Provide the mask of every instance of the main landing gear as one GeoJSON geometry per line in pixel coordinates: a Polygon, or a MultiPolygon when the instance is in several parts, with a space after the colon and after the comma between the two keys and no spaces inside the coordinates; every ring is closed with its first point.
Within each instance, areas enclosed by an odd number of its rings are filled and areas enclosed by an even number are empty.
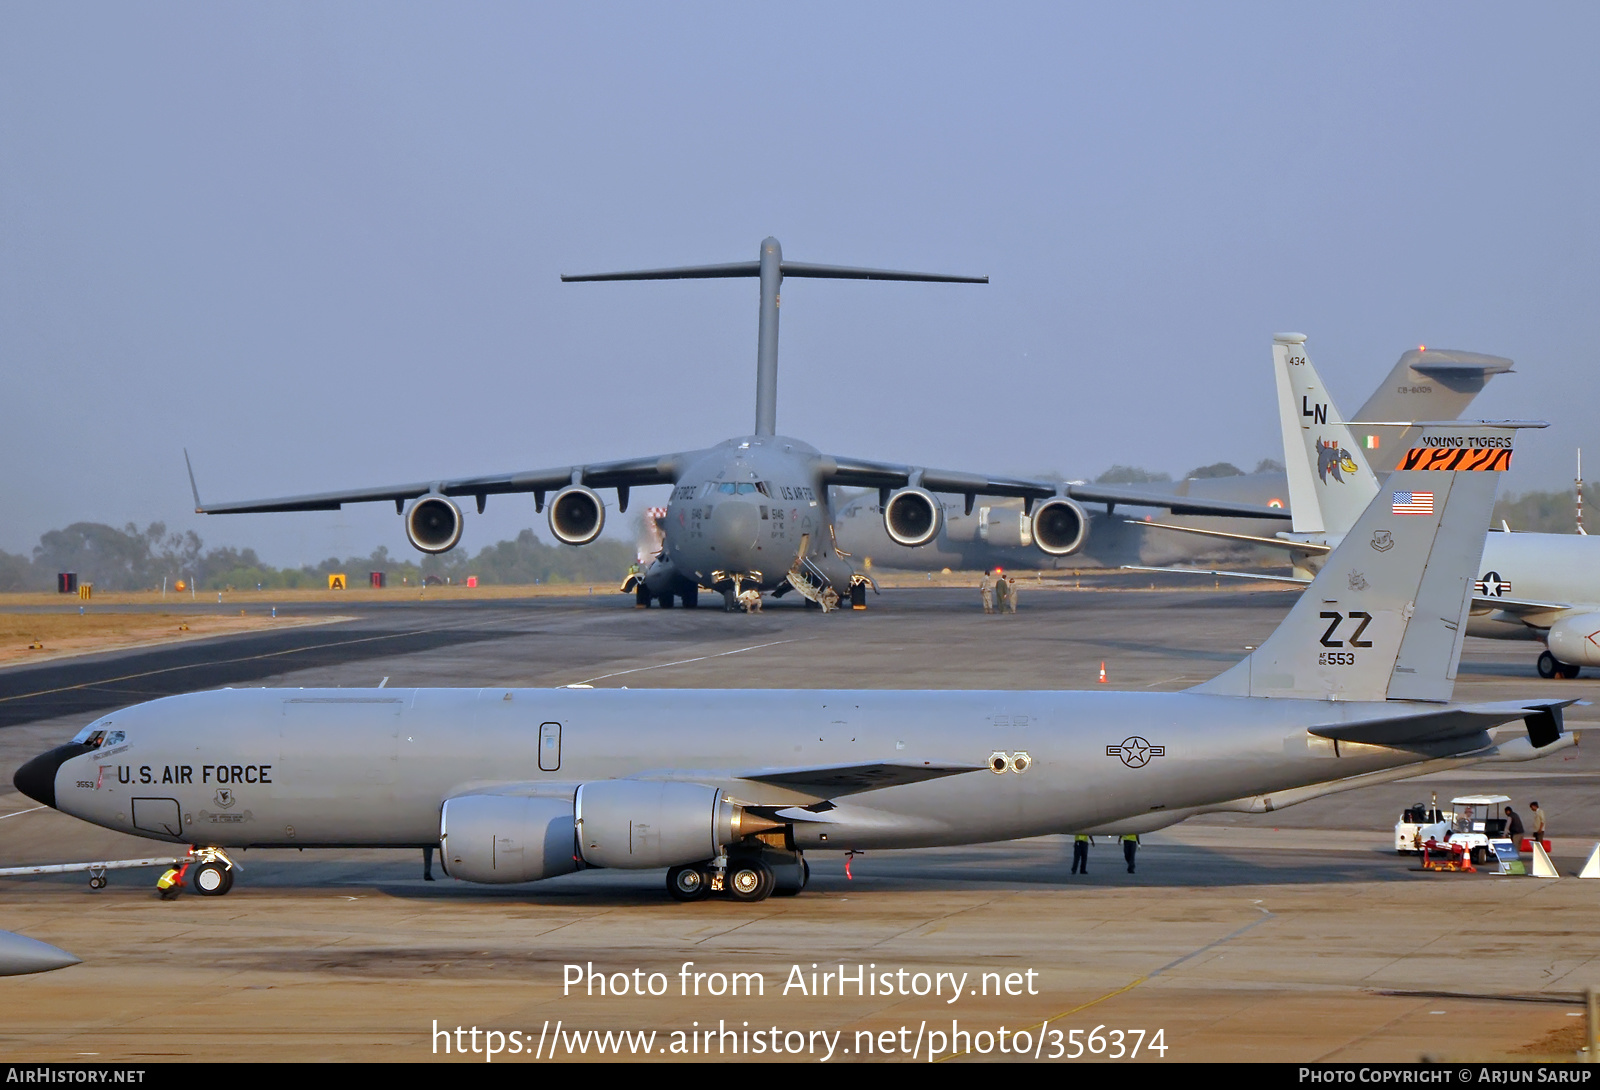
{"type": "Polygon", "coordinates": [[[741,853],[701,863],[670,868],[666,877],[667,890],[674,899],[685,902],[702,900],[716,893],[735,902],[752,903],[764,900],[769,896],[794,896],[804,889],[809,880],[809,867],[800,852],[768,849],[757,853],[741,853]]]}
{"type": "Polygon", "coordinates": [[[1579,666],[1562,662],[1554,657],[1547,649],[1540,654],[1537,664],[1537,669],[1540,676],[1547,679],[1558,678],[1567,680],[1579,678],[1581,670],[1579,666]]]}

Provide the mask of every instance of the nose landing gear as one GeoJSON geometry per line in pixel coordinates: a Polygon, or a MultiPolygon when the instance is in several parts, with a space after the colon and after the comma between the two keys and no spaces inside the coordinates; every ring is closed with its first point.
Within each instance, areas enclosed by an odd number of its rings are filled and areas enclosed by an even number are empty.
{"type": "Polygon", "coordinates": [[[203,896],[223,896],[232,888],[236,865],[222,848],[214,847],[191,848],[188,856],[166,871],[156,883],[162,899],[168,900],[177,898],[186,886],[203,896]]]}

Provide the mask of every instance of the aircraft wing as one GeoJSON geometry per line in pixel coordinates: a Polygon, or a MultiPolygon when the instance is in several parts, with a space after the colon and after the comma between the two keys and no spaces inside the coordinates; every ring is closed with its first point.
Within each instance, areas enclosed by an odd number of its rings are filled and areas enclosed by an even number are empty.
{"type": "Polygon", "coordinates": [[[1122,565],[1120,570],[1128,570],[1149,572],[1235,578],[1245,580],[1287,583],[1301,585],[1308,585],[1312,579],[1291,575],[1281,575],[1259,572],[1254,573],[1226,570],[1216,570],[1179,567],[1161,567],[1137,565],[1122,565]]]}
{"type": "Polygon", "coordinates": [[[1553,613],[1577,609],[1572,603],[1550,602],[1476,594],[1472,602],[1474,609],[1489,606],[1501,611],[1520,617],[1538,614],[1553,613]]]}
{"type": "Polygon", "coordinates": [[[1178,532],[1218,538],[1324,556],[1332,551],[1333,546],[1324,543],[1296,540],[1288,538],[1253,535],[1143,520],[1128,520],[1131,524],[1146,527],[1164,529],[1178,532]]]}
{"type": "Polygon", "coordinates": [[[1014,497],[1032,501],[1064,496],[1083,502],[1107,504],[1108,509],[1121,505],[1164,508],[1178,514],[1248,517],[1288,520],[1291,515],[1281,508],[1170,495],[1132,487],[1009,478],[872,461],[842,456],[824,456],[823,483],[847,486],[900,489],[914,484],[933,492],[958,494],[1014,497]]]}
{"type": "Polygon", "coordinates": [[[211,514],[335,510],[348,503],[394,501],[398,510],[403,502],[435,491],[447,496],[475,496],[481,510],[486,495],[535,492],[537,506],[543,507],[543,494],[577,482],[592,487],[627,487],[674,483],[687,456],[682,453],[503,474],[460,478],[257,500],[207,504],[200,501],[191,466],[190,475],[197,513],[211,514]]]}
{"type": "Polygon", "coordinates": [[[933,762],[905,763],[881,761],[854,764],[790,768],[764,768],[736,773],[737,778],[831,797],[909,784],[976,771],[986,771],[988,766],[933,762]]]}

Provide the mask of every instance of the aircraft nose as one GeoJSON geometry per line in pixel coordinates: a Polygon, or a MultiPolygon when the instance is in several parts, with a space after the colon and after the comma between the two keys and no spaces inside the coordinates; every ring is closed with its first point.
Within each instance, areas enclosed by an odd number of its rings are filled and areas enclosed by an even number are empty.
{"type": "Polygon", "coordinates": [[[755,547],[759,535],[760,515],[757,505],[742,499],[724,499],[714,507],[711,519],[711,538],[719,554],[743,554],[755,547]]]}
{"type": "Polygon", "coordinates": [[[89,746],[68,743],[57,747],[31,759],[18,768],[13,778],[13,783],[17,790],[39,803],[56,808],[55,784],[57,772],[66,761],[90,750],[89,746]]]}
{"type": "Polygon", "coordinates": [[[15,933],[0,931],[0,976],[19,975],[49,971],[80,963],[80,959],[65,951],[53,946],[15,933]]]}

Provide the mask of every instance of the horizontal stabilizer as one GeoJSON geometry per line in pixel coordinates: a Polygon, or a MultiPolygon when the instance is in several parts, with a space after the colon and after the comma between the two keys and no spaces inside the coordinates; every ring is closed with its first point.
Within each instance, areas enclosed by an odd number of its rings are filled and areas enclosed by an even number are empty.
{"type": "Polygon", "coordinates": [[[1540,748],[1560,738],[1563,723],[1562,710],[1576,699],[1534,703],[1507,702],[1452,706],[1422,713],[1309,727],[1309,733],[1334,740],[1376,745],[1401,746],[1424,744],[1474,735],[1510,721],[1522,719],[1528,727],[1530,739],[1535,747],[1540,748]]]}
{"type": "MultiPolygon", "coordinates": [[[[779,261],[779,272],[786,277],[918,282],[988,283],[988,276],[978,277],[779,261]]],[[[762,264],[758,261],[668,268],[622,272],[560,276],[563,282],[579,282],[760,277],[762,264]]]]}

